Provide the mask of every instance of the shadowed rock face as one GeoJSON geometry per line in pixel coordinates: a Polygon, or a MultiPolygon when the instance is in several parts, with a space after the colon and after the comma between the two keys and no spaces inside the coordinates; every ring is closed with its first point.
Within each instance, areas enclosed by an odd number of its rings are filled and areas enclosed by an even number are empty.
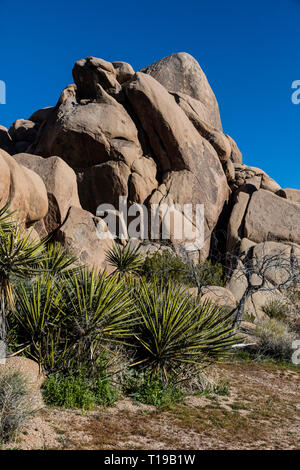
{"type": "MultiPolygon", "coordinates": [[[[129,203],[166,205],[204,204],[205,245],[200,252],[200,259],[205,259],[209,254],[212,233],[216,242],[221,232],[223,251],[238,254],[247,252],[258,244],[273,241],[288,244],[300,244],[299,224],[300,190],[283,189],[261,169],[242,164],[242,155],[235,141],[223,133],[217,100],[202,69],[194,58],[186,53],[176,53],[162,59],[136,73],[129,63],[118,61],[110,63],[102,59],[91,57],[77,61],[73,69],[74,84],[69,85],[63,90],[56,106],[38,110],[28,119],[18,119],[8,130],[0,126],[0,191],[1,205],[9,200],[20,213],[20,218],[28,227],[38,221],[35,227],[39,234],[45,236],[53,233],[63,243],[69,246],[91,265],[104,266],[104,257],[100,254],[106,246],[104,242],[94,238],[94,215],[99,204],[107,203],[118,207],[119,196],[127,196],[129,203]],[[88,238],[88,251],[84,249],[83,236],[88,238]],[[93,251],[94,243],[97,248],[97,263],[93,251]]],[[[174,234],[171,227],[171,240],[175,246],[174,234]]],[[[184,238],[179,241],[186,245],[188,241],[184,238]]]]}

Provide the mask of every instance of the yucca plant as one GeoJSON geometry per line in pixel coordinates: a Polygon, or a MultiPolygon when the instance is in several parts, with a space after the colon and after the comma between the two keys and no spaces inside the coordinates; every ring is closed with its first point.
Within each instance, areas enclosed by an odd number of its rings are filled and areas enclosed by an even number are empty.
{"type": "MultiPolygon", "coordinates": [[[[14,219],[13,221],[13,216],[15,212],[10,210],[9,205],[10,204],[5,204],[0,210],[0,228],[1,232],[9,232],[11,229],[15,224],[14,219]]],[[[1,199],[0,202],[1,204],[1,199]]]]}
{"type": "Polygon", "coordinates": [[[42,269],[52,275],[57,276],[72,272],[75,272],[79,270],[78,261],[77,257],[73,255],[69,252],[58,242],[48,244],[45,250],[45,258],[42,263],[42,269]]]}
{"type": "Polygon", "coordinates": [[[139,274],[143,263],[143,259],[139,252],[139,247],[134,247],[129,243],[125,246],[121,245],[117,243],[114,243],[113,247],[107,252],[106,256],[106,260],[114,267],[115,267],[115,271],[122,275],[126,275],[131,274],[135,275],[139,274]]]}
{"type": "Polygon", "coordinates": [[[40,241],[32,240],[31,233],[23,234],[17,224],[5,218],[4,223],[0,220],[0,296],[1,300],[0,313],[0,340],[5,341],[7,329],[7,316],[8,310],[14,309],[13,279],[23,278],[24,279],[32,277],[41,271],[41,263],[45,260],[44,243],[40,241]]]}
{"type": "Polygon", "coordinates": [[[232,327],[232,315],[230,311],[208,302],[202,305],[190,297],[181,285],[170,282],[163,284],[156,281],[149,283],[143,280],[136,286],[135,299],[140,320],[137,327],[136,338],[137,353],[138,359],[134,365],[150,368],[154,375],[158,375],[168,382],[170,374],[175,374],[179,366],[183,364],[195,364],[204,363],[209,360],[217,360],[227,355],[231,345],[237,342],[235,331],[232,327]]]}
{"type": "Polygon", "coordinates": [[[135,307],[130,296],[130,292],[126,289],[123,280],[119,279],[118,275],[108,276],[105,272],[100,275],[95,272],[84,269],[78,273],[69,276],[68,280],[64,293],[66,303],[64,310],[66,317],[66,327],[68,331],[68,336],[73,349],[70,349],[70,359],[74,358],[77,363],[90,363],[91,367],[95,364],[102,348],[106,348],[109,343],[122,343],[126,342],[126,338],[131,335],[130,327],[134,321],[134,317],[135,307]]]}
{"type": "Polygon", "coordinates": [[[15,329],[19,348],[25,349],[27,354],[45,367],[45,369],[54,369],[56,361],[61,361],[65,354],[67,343],[67,339],[62,332],[64,324],[65,316],[63,309],[64,303],[64,282],[56,283],[54,278],[45,274],[36,278],[29,282],[22,282],[17,286],[15,294],[16,300],[16,307],[12,313],[12,322],[15,329]]]}

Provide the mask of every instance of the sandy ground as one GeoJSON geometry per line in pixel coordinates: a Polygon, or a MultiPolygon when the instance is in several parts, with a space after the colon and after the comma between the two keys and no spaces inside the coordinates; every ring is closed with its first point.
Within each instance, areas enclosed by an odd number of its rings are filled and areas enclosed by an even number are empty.
{"type": "Polygon", "coordinates": [[[38,412],[20,433],[15,442],[5,447],[12,449],[122,449],[126,450],[141,449],[180,449],[300,449],[300,375],[299,370],[259,364],[233,363],[215,366],[211,373],[220,380],[229,384],[229,394],[225,396],[216,395],[187,397],[184,403],[175,406],[171,409],[159,409],[150,406],[133,404],[129,399],[121,401],[113,408],[99,408],[93,411],[69,410],[46,408],[38,412]]]}

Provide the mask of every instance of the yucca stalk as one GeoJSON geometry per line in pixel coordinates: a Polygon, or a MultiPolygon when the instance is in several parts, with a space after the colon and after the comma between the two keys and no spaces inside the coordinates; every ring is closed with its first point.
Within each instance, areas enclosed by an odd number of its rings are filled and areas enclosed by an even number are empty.
{"type": "Polygon", "coordinates": [[[140,319],[136,335],[138,361],[134,364],[152,368],[153,374],[158,374],[168,382],[170,373],[176,373],[177,368],[182,364],[195,364],[204,363],[209,360],[216,360],[228,355],[230,346],[237,342],[235,331],[232,327],[232,313],[226,309],[210,303],[201,304],[193,300],[179,284],[171,283],[164,285],[158,282],[148,283],[142,280],[135,294],[137,308],[140,319]]]}
{"type": "Polygon", "coordinates": [[[139,274],[143,263],[143,259],[139,252],[139,247],[132,247],[130,243],[125,246],[121,245],[117,243],[114,243],[113,247],[107,252],[106,256],[106,260],[114,267],[116,272],[122,275],[126,275],[131,274],[135,275],[139,274]]]}

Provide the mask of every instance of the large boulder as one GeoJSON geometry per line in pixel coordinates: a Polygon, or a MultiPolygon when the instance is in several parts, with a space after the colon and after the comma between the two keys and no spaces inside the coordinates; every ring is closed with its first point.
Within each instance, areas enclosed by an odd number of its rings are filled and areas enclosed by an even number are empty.
{"type": "Polygon", "coordinates": [[[3,170],[3,175],[1,175],[4,180],[4,184],[0,188],[1,207],[6,203],[10,203],[10,209],[17,212],[17,217],[20,223],[30,226],[45,216],[48,211],[48,201],[46,188],[41,178],[33,171],[19,164],[8,154],[0,149],[0,165],[3,170]],[[9,185],[9,193],[8,190],[8,183],[9,185]]]}
{"type": "Polygon", "coordinates": [[[245,227],[244,234],[247,238],[259,243],[267,241],[274,241],[293,242],[300,245],[300,205],[296,203],[280,197],[266,190],[261,189],[258,191],[254,192],[250,201],[245,220],[245,227]]]}
{"type": "Polygon", "coordinates": [[[248,183],[248,181],[254,178],[259,182],[257,189],[264,189],[274,193],[276,193],[280,190],[280,186],[275,180],[271,178],[262,170],[258,168],[250,166],[244,165],[246,164],[234,163],[235,171],[235,179],[233,187],[235,189],[243,185],[248,183]]]}
{"type": "Polygon", "coordinates": [[[8,201],[10,193],[10,179],[11,179],[9,166],[4,156],[5,155],[6,155],[8,159],[9,155],[7,153],[0,149],[0,201],[1,207],[5,205],[8,201]]]}
{"type": "Polygon", "coordinates": [[[236,308],[237,302],[234,296],[230,290],[226,288],[218,286],[204,286],[201,291],[202,293],[201,302],[210,301],[222,307],[227,307],[230,309],[236,308]]]}
{"type": "Polygon", "coordinates": [[[130,203],[144,203],[157,187],[158,183],[156,179],[157,168],[153,159],[144,157],[136,148],[131,164],[125,158],[118,161],[113,160],[81,170],[78,174],[78,180],[80,199],[82,206],[95,214],[98,207],[101,203],[112,204],[117,208],[119,204],[119,196],[127,197],[130,203]],[[88,192],[86,188],[89,188],[88,192]]]}
{"type": "Polygon", "coordinates": [[[84,104],[80,104],[76,99],[76,89],[69,87],[65,90],[55,110],[48,119],[42,131],[34,153],[46,157],[58,155],[62,158],[74,169],[80,169],[103,163],[114,158],[114,141],[125,143],[129,142],[135,145],[138,150],[140,146],[136,126],[123,106],[107,93],[97,83],[98,97],[97,101],[88,101],[84,104]]]}
{"type": "Polygon", "coordinates": [[[112,247],[113,241],[104,222],[87,211],[77,207],[70,207],[65,223],[56,231],[56,239],[60,242],[71,252],[77,256],[81,264],[85,265],[98,271],[106,269],[110,272],[112,267],[106,262],[106,251],[112,247]]]}
{"type": "Polygon", "coordinates": [[[231,144],[229,140],[220,130],[216,129],[204,121],[205,117],[205,113],[203,110],[204,105],[200,102],[186,95],[173,93],[176,102],[185,113],[190,120],[203,138],[207,140],[213,146],[217,153],[219,157],[221,162],[227,162],[231,155],[232,151],[231,144]]]}
{"type": "Polygon", "coordinates": [[[77,94],[79,99],[98,99],[98,89],[99,85],[105,90],[116,94],[122,89],[117,79],[117,72],[113,64],[102,59],[93,57],[88,57],[88,58],[79,60],[75,64],[72,72],[75,84],[77,85],[77,94]]]}
{"type": "Polygon", "coordinates": [[[235,252],[244,236],[244,219],[249,202],[252,194],[259,189],[260,185],[260,180],[254,177],[246,181],[248,182],[242,186],[234,193],[233,202],[233,207],[230,216],[227,229],[227,252],[231,253],[235,252]]]}
{"type": "Polygon", "coordinates": [[[9,130],[9,134],[12,140],[16,142],[22,142],[24,141],[29,142],[33,142],[35,139],[37,135],[37,129],[38,127],[36,123],[30,120],[20,119],[19,119],[12,124],[9,130]]]}
{"type": "Polygon", "coordinates": [[[292,246],[282,243],[269,241],[262,243],[256,245],[253,250],[253,259],[255,259],[259,266],[265,266],[265,276],[268,281],[277,286],[286,282],[290,279],[292,268],[292,263],[296,261],[300,266],[300,247],[294,244],[292,253],[292,246]]]}
{"type": "Polygon", "coordinates": [[[202,118],[205,122],[218,129],[222,130],[218,104],[215,96],[204,73],[196,60],[190,54],[184,53],[176,53],[162,59],[142,69],[141,72],[151,75],[154,78],[170,92],[177,93],[182,93],[191,97],[201,102],[203,106],[202,118]]]}
{"type": "Polygon", "coordinates": [[[114,61],[116,62],[112,62],[112,64],[116,72],[116,77],[119,83],[122,84],[130,79],[134,74],[135,73],[131,65],[125,62],[119,61],[114,61]]]}
{"type": "Polygon", "coordinates": [[[71,206],[80,207],[76,176],[75,172],[59,157],[53,156],[46,159],[36,155],[24,154],[16,154],[13,158],[20,164],[38,174],[43,180],[47,190],[49,209],[47,214],[44,219],[45,228],[47,233],[51,233],[64,222],[68,211],[71,206]]]}
{"type": "Polygon", "coordinates": [[[37,124],[42,124],[45,120],[49,118],[50,115],[54,109],[53,107],[46,107],[36,111],[30,116],[29,121],[31,121],[37,124]]]}
{"type": "MultiPolygon", "coordinates": [[[[162,175],[162,183],[157,192],[152,195],[150,203],[165,204],[171,205],[176,203],[182,205],[186,203],[199,204],[205,204],[205,218],[206,240],[209,240],[210,234],[216,224],[224,204],[228,197],[229,193],[226,177],[214,148],[200,135],[182,110],[163,86],[150,76],[142,73],[136,73],[132,80],[126,83],[124,89],[128,100],[148,137],[162,175]]],[[[208,250],[204,256],[208,255],[208,250]]]]}
{"type": "Polygon", "coordinates": [[[235,299],[236,299],[239,303],[242,298],[247,288],[248,284],[247,279],[245,275],[244,268],[242,261],[238,258],[236,266],[233,270],[229,279],[225,287],[232,293],[235,299]]]}

